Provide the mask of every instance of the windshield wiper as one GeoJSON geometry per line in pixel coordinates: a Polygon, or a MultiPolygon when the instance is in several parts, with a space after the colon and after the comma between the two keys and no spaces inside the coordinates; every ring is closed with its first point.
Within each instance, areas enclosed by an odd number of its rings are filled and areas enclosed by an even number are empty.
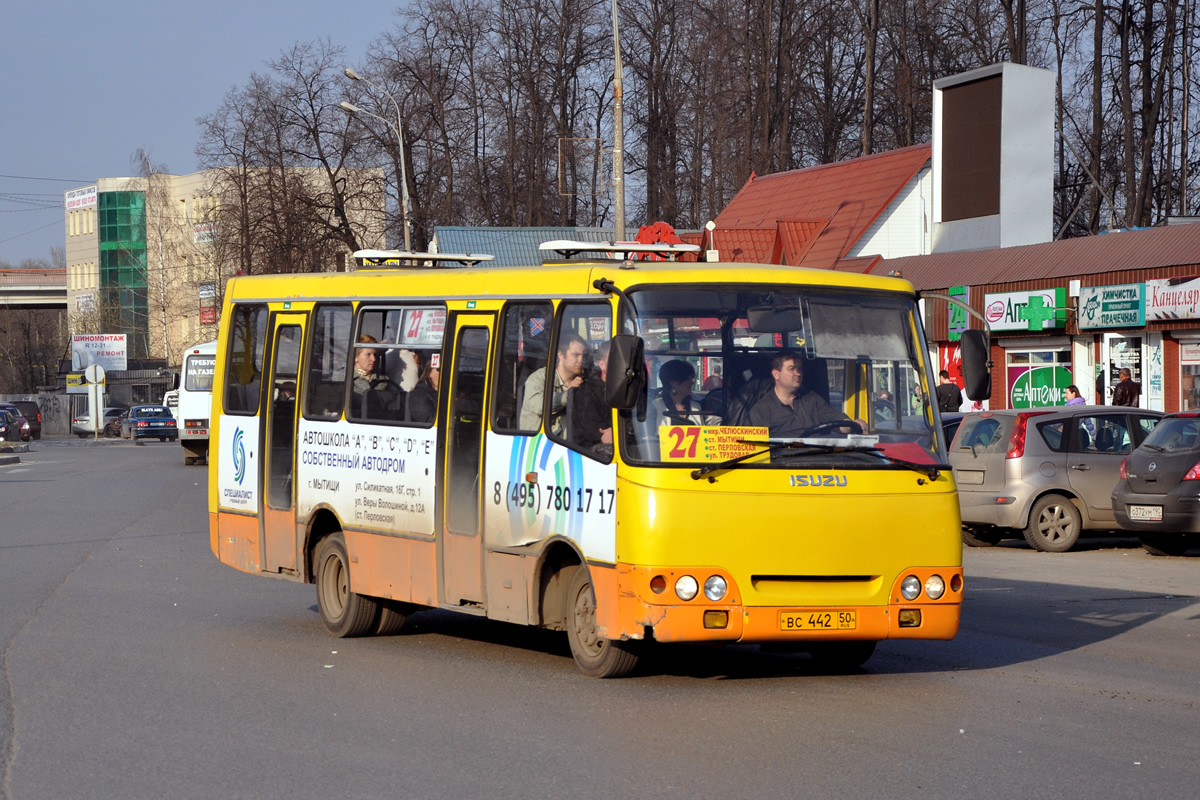
{"type": "MultiPolygon", "coordinates": [[[[943,470],[951,469],[949,465],[941,464],[923,464],[889,455],[881,448],[874,445],[846,444],[827,439],[805,439],[771,440],[764,441],[739,439],[742,444],[763,445],[767,449],[745,454],[717,464],[708,465],[692,471],[691,478],[698,480],[715,472],[730,468],[753,457],[790,449],[801,450],[794,455],[814,455],[844,453],[858,453],[876,456],[886,461],[912,470],[926,476],[931,480],[937,480],[943,470]]],[[[715,479],[709,477],[710,482],[715,479]]]]}

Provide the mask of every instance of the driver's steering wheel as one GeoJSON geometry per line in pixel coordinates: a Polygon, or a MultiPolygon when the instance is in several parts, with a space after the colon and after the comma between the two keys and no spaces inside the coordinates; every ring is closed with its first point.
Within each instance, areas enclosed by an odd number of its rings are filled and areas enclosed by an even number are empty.
{"type": "Polygon", "coordinates": [[[800,438],[808,437],[818,433],[829,432],[848,426],[855,428],[860,432],[862,431],[861,426],[853,420],[846,419],[844,420],[833,420],[820,423],[807,429],[800,434],[800,438]]]}

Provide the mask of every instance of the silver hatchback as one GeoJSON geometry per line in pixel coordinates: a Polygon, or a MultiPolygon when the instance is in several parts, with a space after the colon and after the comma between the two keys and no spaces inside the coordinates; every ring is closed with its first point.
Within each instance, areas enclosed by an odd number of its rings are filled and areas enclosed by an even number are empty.
{"type": "Polygon", "coordinates": [[[1118,528],[1112,508],[1111,494],[1118,480],[1121,463],[1157,424],[1163,413],[1139,408],[1076,405],[1023,410],[988,411],[969,414],[963,419],[948,454],[958,488],[964,543],[973,546],[991,546],[1003,539],[1023,536],[1032,548],[1048,552],[1064,552],[1073,548],[1083,530],[1112,530],[1118,528]]]}

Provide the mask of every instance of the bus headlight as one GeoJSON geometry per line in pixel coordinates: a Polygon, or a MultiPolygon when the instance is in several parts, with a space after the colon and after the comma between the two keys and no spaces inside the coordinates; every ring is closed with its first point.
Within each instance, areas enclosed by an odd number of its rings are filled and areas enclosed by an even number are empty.
{"type": "Polygon", "coordinates": [[[684,575],[677,579],[675,586],[675,592],[679,598],[684,601],[689,601],[695,597],[699,590],[699,585],[695,578],[689,575],[684,575]]]}
{"type": "Polygon", "coordinates": [[[911,575],[904,578],[901,585],[901,594],[904,599],[908,601],[913,601],[919,596],[922,588],[921,581],[916,577],[911,575]]]}
{"type": "Polygon", "coordinates": [[[938,575],[932,575],[925,581],[925,592],[928,597],[933,600],[937,600],[944,594],[945,588],[945,581],[938,575]]]}
{"type": "Polygon", "coordinates": [[[713,575],[706,580],[704,586],[704,595],[711,601],[720,601],[726,595],[727,589],[727,584],[724,578],[718,575],[713,575]]]}

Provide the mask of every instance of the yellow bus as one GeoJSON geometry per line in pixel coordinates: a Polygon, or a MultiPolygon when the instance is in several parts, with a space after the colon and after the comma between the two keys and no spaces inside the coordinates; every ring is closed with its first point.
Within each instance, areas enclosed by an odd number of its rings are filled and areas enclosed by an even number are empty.
{"type": "Polygon", "coordinates": [[[645,642],[757,643],[808,652],[835,668],[857,668],[884,638],[951,639],[958,629],[963,587],[958,501],[945,450],[916,292],[902,279],[777,266],[673,261],[691,246],[626,246],[609,253],[585,243],[557,242],[543,246],[560,254],[529,268],[493,268],[475,258],[370,251],[356,254],[359,270],[342,274],[237,277],[227,287],[216,356],[209,491],[211,549],[222,562],[248,573],[314,583],[323,626],[338,637],[395,633],[415,609],[438,608],[565,632],[577,665],[590,676],[617,677],[632,671],[645,642]]]}

